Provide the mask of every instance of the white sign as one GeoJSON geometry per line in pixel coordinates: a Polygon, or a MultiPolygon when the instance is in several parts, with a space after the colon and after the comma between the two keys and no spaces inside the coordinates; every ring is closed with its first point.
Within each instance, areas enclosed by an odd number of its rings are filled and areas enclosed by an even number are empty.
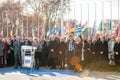
{"type": "Polygon", "coordinates": [[[24,67],[31,67],[32,57],[30,56],[25,56],[24,63],[24,67]]]}

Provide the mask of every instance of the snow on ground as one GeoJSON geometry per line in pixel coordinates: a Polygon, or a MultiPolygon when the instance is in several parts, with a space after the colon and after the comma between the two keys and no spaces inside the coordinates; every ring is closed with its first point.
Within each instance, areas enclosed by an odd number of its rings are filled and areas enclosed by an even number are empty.
{"type": "Polygon", "coordinates": [[[91,71],[89,75],[89,76],[81,78],[80,75],[81,74],[71,75],[67,74],[63,74],[59,72],[56,71],[55,73],[54,71],[51,73],[55,75],[46,74],[48,73],[43,73],[42,75],[34,74],[35,73],[27,74],[17,71],[15,72],[9,72],[3,73],[5,74],[0,73],[0,80],[120,80],[120,73],[116,72],[93,72],[91,71]]]}
{"type": "Polygon", "coordinates": [[[67,75],[60,74],[58,73],[54,73],[57,74],[57,76],[53,76],[46,74],[48,75],[45,74],[41,76],[36,75],[34,74],[35,75],[31,74],[33,75],[28,75],[18,72],[14,73],[16,72],[12,73],[8,73],[4,74],[5,75],[0,74],[0,78],[2,78],[0,80],[106,80],[104,79],[98,79],[87,77],[81,78],[77,76],[67,75]]]}

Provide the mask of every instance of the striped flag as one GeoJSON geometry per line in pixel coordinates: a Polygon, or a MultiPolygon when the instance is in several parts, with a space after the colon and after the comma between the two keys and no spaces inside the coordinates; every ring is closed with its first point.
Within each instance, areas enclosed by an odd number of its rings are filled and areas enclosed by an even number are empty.
{"type": "Polygon", "coordinates": [[[57,26],[54,26],[51,31],[50,34],[51,35],[55,34],[57,30],[56,27],[57,26]]]}
{"type": "Polygon", "coordinates": [[[69,29],[69,24],[67,23],[65,27],[64,25],[64,33],[65,37],[68,35],[70,30],[69,29]]]}
{"type": "Polygon", "coordinates": [[[75,33],[77,37],[78,36],[81,34],[82,29],[81,23],[81,21],[77,28],[75,33]]]}
{"type": "Polygon", "coordinates": [[[87,25],[87,20],[85,24],[83,24],[82,29],[82,30],[81,34],[84,35],[87,31],[88,33],[88,27],[86,27],[87,25]]]}
{"type": "Polygon", "coordinates": [[[88,22],[86,20],[85,24],[82,25],[82,29],[86,26],[88,22]]]}
{"type": "Polygon", "coordinates": [[[95,34],[96,30],[96,21],[95,21],[92,29],[91,36],[92,38],[95,34]]]}
{"type": "Polygon", "coordinates": [[[3,37],[3,30],[1,30],[0,36],[3,37]]]}

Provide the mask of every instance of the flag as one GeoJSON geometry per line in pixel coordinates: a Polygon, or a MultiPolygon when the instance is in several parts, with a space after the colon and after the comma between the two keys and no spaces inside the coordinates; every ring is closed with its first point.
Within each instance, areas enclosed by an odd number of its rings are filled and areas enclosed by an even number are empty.
{"type": "Polygon", "coordinates": [[[81,23],[81,21],[77,28],[75,33],[77,37],[78,36],[81,34],[82,29],[81,23]]]}
{"type": "Polygon", "coordinates": [[[91,36],[92,38],[95,34],[96,30],[96,21],[95,21],[92,29],[91,36]]]}
{"type": "Polygon", "coordinates": [[[54,26],[51,31],[50,34],[51,35],[55,34],[57,30],[56,27],[57,26],[54,26]]]}
{"type": "Polygon", "coordinates": [[[3,37],[3,30],[1,30],[0,36],[3,37]]]}
{"type": "Polygon", "coordinates": [[[117,38],[119,35],[119,27],[118,25],[115,32],[117,38]]]}
{"type": "Polygon", "coordinates": [[[109,30],[112,30],[112,20],[110,20],[110,23],[109,30]]]}
{"type": "Polygon", "coordinates": [[[40,38],[43,38],[45,33],[45,29],[43,25],[41,28],[40,34],[40,38]]]}
{"type": "Polygon", "coordinates": [[[67,23],[64,27],[64,36],[67,37],[69,33],[70,29],[69,28],[69,24],[67,23]]]}
{"type": "Polygon", "coordinates": [[[60,36],[61,36],[61,24],[58,28],[58,30],[57,35],[60,36]]]}
{"type": "Polygon", "coordinates": [[[81,34],[84,35],[87,31],[88,33],[88,27],[87,27],[83,29],[81,34]]]}
{"type": "Polygon", "coordinates": [[[99,25],[98,30],[99,31],[103,31],[103,21],[102,19],[99,25]]]}
{"type": "Polygon", "coordinates": [[[10,32],[10,40],[12,40],[13,34],[12,29],[10,32]]]}
{"type": "Polygon", "coordinates": [[[87,31],[88,33],[88,27],[86,27],[87,25],[87,20],[85,24],[83,24],[82,29],[82,30],[81,34],[84,35],[87,31]]]}
{"type": "Polygon", "coordinates": [[[75,32],[75,26],[73,24],[70,28],[70,32],[73,33],[75,32]]]}
{"type": "Polygon", "coordinates": [[[86,20],[85,24],[82,25],[82,29],[87,25],[87,21],[86,20]]]}
{"type": "Polygon", "coordinates": [[[46,27],[45,33],[46,31],[45,36],[49,36],[50,34],[50,24],[48,24],[48,27],[46,27]]]}

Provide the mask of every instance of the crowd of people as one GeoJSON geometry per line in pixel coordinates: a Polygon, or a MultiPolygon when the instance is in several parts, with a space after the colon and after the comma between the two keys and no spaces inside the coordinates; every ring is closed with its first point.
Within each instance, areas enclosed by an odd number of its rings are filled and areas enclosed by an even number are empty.
{"type": "Polygon", "coordinates": [[[12,40],[4,38],[0,38],[0,67],[13,66],[15,66],[15,68],[18,68],[18,66],[21,66],[21,46],[24,45],[32,46],[36,46],[37,48],[35,51],[35,68],[38,69],[40,68],[38,67],[44,67],[48,66],[52,69],[60,68],[58,69],[65,69],[66,67],[69,69],[73,69],[73,65],[71,63],[71,59],[73,56],[77,56],[78,59],[79,57],[79,62],[82,66],[86,66],[86,64],[90,64],[95,62],[104,61],[108,61],[109,64],[120,66],[120,39],[119,37],[117,38],[113,35],[106,34],[103,36],[96,34],[93,38],[84,36],[83,35],[78,37],[72,34],[67,37],[60,37],[55,35],[49,36],[51,37],[47,40],[45,40],[41,38],[40,39],[36,38],[33,41],[32,38],[25,38],[23,39],[19,37],[14,36],[12,40]]]}

